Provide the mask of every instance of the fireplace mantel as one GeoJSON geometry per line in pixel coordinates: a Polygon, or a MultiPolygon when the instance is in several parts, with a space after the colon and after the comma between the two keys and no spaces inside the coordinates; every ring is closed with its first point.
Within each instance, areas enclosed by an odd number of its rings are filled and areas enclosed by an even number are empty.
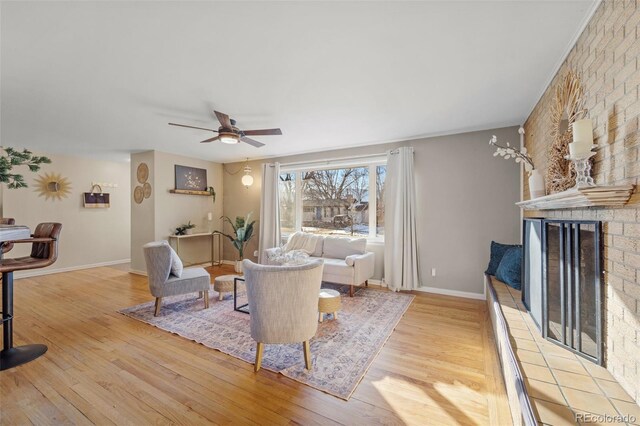
{"type": "Polygon", "coordinates": [[[592,207],[619,207],[625,205],[629,200],[634,189],[634,185],[599,186],[580,188],[574,188],[561,192],[516,203],[522,210],[541,210],[562,209],[592,207]]]}

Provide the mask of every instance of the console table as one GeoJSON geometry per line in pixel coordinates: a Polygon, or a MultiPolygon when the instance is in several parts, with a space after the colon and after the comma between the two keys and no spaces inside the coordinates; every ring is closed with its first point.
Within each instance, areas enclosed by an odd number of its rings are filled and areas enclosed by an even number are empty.
{"type": "MultiPolygon", "coordinates": [[[[211,238],[210,251],[211,266],[220,266],[222,263],[222,234],[219,232],[214,232],[206,233],[197,233],[185,235],[173,235],[169,236],[169,240],[175,241],[176,248],[175,249],[177,254],[180,255],[180,244],[195,238],[211,238]],[[217,245],[217,252],[215,248],[217,245]]],[[[184,264],[187,266],[193,265],[198,263],[192,263],[188,265],[184,264]]]]}

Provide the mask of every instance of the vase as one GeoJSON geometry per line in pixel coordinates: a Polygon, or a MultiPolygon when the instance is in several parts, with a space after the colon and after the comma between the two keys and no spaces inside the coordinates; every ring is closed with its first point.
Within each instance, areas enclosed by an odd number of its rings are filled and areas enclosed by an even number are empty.
{"type": "Polygon", "coordinates": [[[236,273],[241,274],[242,274],[243,270],[242,265],[242,260],[237,260],[235,263],[234,269],[236,273]]]}
{"type": "Polygon", "coordinates": [[[545,186],[544,177],[540,171],[535,169],[531,171],[529,178],[529,186],[530,198],[532,199],[545,196],[545,186]]]}

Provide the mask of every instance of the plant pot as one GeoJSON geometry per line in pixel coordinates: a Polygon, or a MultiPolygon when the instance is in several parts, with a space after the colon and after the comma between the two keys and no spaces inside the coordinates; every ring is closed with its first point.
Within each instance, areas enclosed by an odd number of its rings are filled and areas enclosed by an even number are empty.
{"type": "Polygon", "coordinates": [[[186,229],[185,232],[186,235],[192,235],[193,233],[193,229],[186,229]]]}
{"type": "Polygon", "coordinates": [[[545,196],[546,195],[545,190],[545,185],[544,178],[542,174],[539,170],[532,170],[529,177],[529,186],[530,198],[532,199],[545,196]]]}
{"type": "Polygon", "coordinates": [[[234,268],[236,273],[241,274],[242,274],[243,270],[242,265],[242,260],[236,260],[234,268]]]}

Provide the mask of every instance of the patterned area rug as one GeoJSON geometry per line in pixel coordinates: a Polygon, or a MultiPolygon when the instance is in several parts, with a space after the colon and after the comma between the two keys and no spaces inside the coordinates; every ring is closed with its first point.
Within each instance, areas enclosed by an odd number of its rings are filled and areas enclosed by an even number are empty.
{"type": "MultiPolygon", "coordinates": [[[[376,356],[413,300],[413,295],[362,288],[352,298],[342,294],[342,309],[338,314],[338,320],[326,319],[319,324],[317,334],[311,341],[311,348],[313,367],[311,371],[304,369],[302,344],[278,345],[265,345],[262,367],[284,375],[307,385],[343,399],[348,400],[376,356]]],[[[249,315],[233,311],[233,298],[228,295],[223,301],[218,301],[218,293],[210,288],[210,309],[203,309],[203,302],[192,295],[171,297],[165,300],[159,317],[153,317],[154,307],[153,301],[121,310],[120,313],[197,342],[252,364],[255,359],[256,342],[250,336],[249,315]]]]}

